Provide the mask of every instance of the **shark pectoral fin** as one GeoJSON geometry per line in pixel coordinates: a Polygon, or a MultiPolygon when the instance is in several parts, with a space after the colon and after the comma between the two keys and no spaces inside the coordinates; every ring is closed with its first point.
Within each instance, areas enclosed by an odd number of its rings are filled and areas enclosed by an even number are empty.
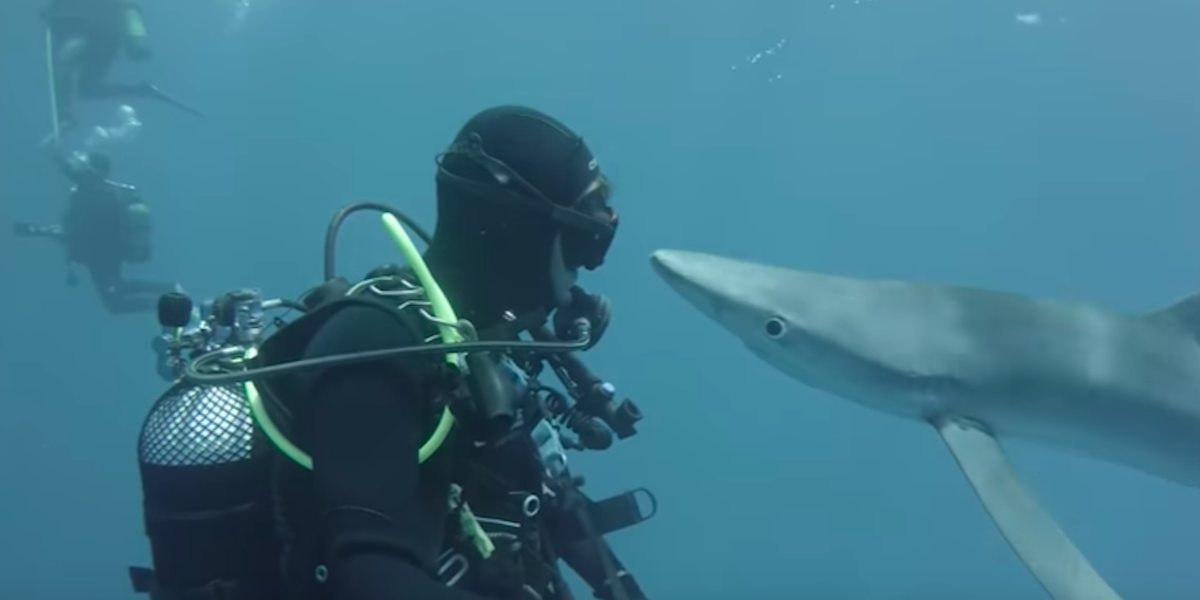
{"type": "Polygon", "coordinates": [[[953,419],[942,419],[933,423],[995,524],[1017,555],[1054,600],[1120,600],[1118,594],[1109,586],[1019,479],[998,443],[992,435],[966,422],[953,419]]]}

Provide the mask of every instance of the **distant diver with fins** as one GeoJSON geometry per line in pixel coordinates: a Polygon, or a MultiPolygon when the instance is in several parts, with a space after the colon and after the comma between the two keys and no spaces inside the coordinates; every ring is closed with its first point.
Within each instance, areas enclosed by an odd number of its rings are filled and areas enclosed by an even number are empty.
{"type": "Polygon", "coordinates": [[[107,81],[108,72],[123,52],[128,60],[135,61],[149,60],[152,56],[140,4],[133,0],[51,0],[40,14],[47,24],[46,35],[47,67],[50,83],[53,123],[52,139],[57,139],[61,132],[76,126],[74,107],[76,99],[108,99],[115,100],[154,99],[199,118],[205,117],[199,110],[164,93],[154,85],[147,82],[132,84],[107,81]]]}

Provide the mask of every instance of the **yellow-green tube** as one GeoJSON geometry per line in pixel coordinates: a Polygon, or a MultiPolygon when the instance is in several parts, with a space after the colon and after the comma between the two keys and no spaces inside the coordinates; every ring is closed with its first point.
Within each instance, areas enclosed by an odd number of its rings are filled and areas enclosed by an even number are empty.
{"type": "MultiPolygon", "coordinates": [[[[457,323],[457,316],[411,239],[397,219],[392,214],[383,214],[383,223],[402,254],[418,278],[430,302],[434,315],[441,321],[438,325],[444,343],[454,343],[462,340],[462,336],[452,324],[457,323]]],[[[308,454],[287,439],[272,420],[253,382],[245,382],[244,389],[252,415],[267,438],[285,455],[306,469],[312,469],[312,459],[308,454]]],[[[444,443],[454,425],[455,420],[449,408],[445,408],[432,435],[419,449],[418,459],[421,464],[427,461],[444,443]]],[[[252,348],[244,354],[247,362],[257,356],[257,349],[252,348]]],[[[458,354],[447,355],[447,360],[453,364],[458,364],[458,354]]]]}

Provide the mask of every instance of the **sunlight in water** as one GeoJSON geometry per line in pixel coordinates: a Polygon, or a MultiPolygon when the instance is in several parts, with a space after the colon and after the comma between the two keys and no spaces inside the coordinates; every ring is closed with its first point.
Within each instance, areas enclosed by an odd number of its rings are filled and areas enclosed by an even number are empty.
{"type": "Polygon", "coordinates": [[[228,11],[229,15],[229,20],[226,26],[225,31],[230,34],[240,32],[244,27],[249,17],[252,7],[250,0],[221,0],[221,4],[226,5],[222,8],[228,11]]]}

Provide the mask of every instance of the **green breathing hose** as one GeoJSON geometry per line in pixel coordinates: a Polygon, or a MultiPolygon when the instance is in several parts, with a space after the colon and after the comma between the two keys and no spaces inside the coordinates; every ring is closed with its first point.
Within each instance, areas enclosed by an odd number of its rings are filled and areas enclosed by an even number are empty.
{"type": "MultiPolygon", "coordinates": [[[[382,222],[403,256],[419,280],[431,305],[443,343],[455,343],[463,341],[463,337],[456,327],[458,320],[457,315],[411,239],[397,218],[389,213],[383,213],[382,222]]],[[[261,397],[252,381],[245,381],[243,386],[252,415],[266,437],[286,456],[306,469],[311,470],[313,466],[311,456],[297,446],[282,433],[270,416],[261,397]]],[[[452,495],[450,501],[453,509],[457,510],[464,535],[470,539],[484,558],[490,557],[495,549],[494,543],[481,527],[468,506],[458,495],[452,495]]],[[[443,411],[435,430],[418,451],[418,463],[424,463],[443,445],[455,423],[453,413],[446,407],[443,411]]],[[[460,363],[460,354],[446,354],[447,361],[457,367],[460,363]]],[[[257,356],[257,348],[249,348],[243,358],[248,361],[257,356]]]]}
{"type": "MultiPolygon", "coordinates": [[[[385,213],[382,218],[383,223],[403,256],[413,270],[424,289],[438,323],[438,327],[444,343],[462,342],[462,336],[452,324],[457,322],[457,315],[429,270],[418,250],[400,223],[393,215],[385,213]]],[[[267,438],[285,455],[304,468],[312,470],[312,459],[307,453],[289,440],[275,424],[267,411],[261,396],[252,382],[247,380],[243,385],[252,414],[267,438]]],[[[440,447],[448,436],[455,422],[453,415],[447,406],[443,412],[433,433],[419,450],[418,459],[421,464],[427,461],[440,447]]],[[[248,361],[257,356],[257,348],[249,348],[243,358],[248,361]]],[[[459,354],[447,354],[447,362],[457,365],[459,361],[459,354]]]]}

